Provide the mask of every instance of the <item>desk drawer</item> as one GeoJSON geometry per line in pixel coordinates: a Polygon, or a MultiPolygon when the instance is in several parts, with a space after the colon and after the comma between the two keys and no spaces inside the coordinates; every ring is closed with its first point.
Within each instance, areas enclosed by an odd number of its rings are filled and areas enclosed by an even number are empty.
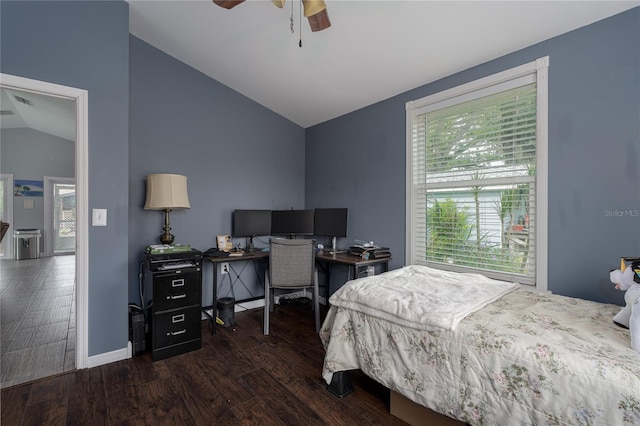
{"type": "Polygon", "coordinates": [[[182,309],[178,309],[157,314],[154,317],[154,342],[153,347],[156,348],[173,345],[195,339],[200,339],[201,334],[200,309],[199,305],[182,309]]]}
{"type": "Polygon", "coordinates": [[[201,299],[201,272],[197,269],[190,269],[159,274],[155,274],[153,279],[154,309],[156,312],[200,303],[201,299]]]}

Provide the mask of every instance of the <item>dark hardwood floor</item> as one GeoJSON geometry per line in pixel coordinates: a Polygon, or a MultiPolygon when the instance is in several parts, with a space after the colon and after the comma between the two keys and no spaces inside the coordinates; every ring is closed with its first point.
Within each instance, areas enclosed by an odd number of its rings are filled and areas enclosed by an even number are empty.
{"type": "Polygon", "coordinates": [[[262,335],[262,308],[235,314],[236,326],[232,328],[218,328],[217,336],[211,336],[209,322],[202,321],[203,349],[152,363],[148,353],[129,359],[89,369],[80,370],[4,389],[1,393],[1,425],[284,425],[402,425],[406,424],[389,414],[387,390],[359,372],[352,374],[355,391],[343,399],[333,397],[326,389],[321,374],[324,351],[318,335],[314,333],[313,316],[310,306],[289,304],[277,307],[271,318],[271,335],[262,335]]]}

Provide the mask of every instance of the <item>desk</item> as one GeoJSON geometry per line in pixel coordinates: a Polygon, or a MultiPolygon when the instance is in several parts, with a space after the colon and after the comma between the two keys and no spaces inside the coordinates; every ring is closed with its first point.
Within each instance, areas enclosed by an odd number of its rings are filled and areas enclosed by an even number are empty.
{"type": "Polygon", "coordinates": [[[331,254],[327,252],[321,251],[316,256],[316,262],[331,264],[341,264],[349,266],[349,278],[354,279],[358,278],[361,268],[369,266],[382,265],[384,272],[388,271],[388,264],[392,257],[369,259],[365,260],[359,256],[350,254],[346,252],[342,253],[331,254]]]}
{"type": "MultiPolygon", "coordinates": [[[[320,251],[315,257],[317,263],[329,264],[329,268],[332,264],[340,264],[348,266],[349,270],[349,279],[357,279],[361,269],[368,266],[382,265],[384,272],[388,271],[388,264],[392,257],[369,259],[364,259],[359,256],[346,253],[329,254],[328,252],[320,251]]],[[[211,262],[213,266],[213,277],[212,281],[213,293],[212,305],[208,306],[203,306],[202,310],[212,323],[212,334],[216,334],[217,295],[218,273],[218,264],[226,262],[232,262],[251,261],[255,262],[269,259],[269,252],[256,251],[254,252],[245,252],[243,256],[211,257],[205,256],[204,260],[211,262]],[[206,311],[209,309],[213,310],[211,315],[206,311]]],[[[330,270],[329,272],[329,283],[330,281],[330,270]]]]}
{"type": "Polygon", "coordinates": [[[269,252],[256,251],[252,252],[246,252],[241,256],[211,257],[205,256],[204,260],[212,263],[213,267],[213,280],[212,278],[213,296],[212,305],[202,307],[202,311],[209,319],[212,323],[212,334],[216,334],[216,322],[217,308],[216,304],[217,300],[218,268],[220,263],[228,263],[245,261],[251,261],[256,262],[262,260],[268,260],[269,256],[269,252]],[[211,315],[207,312],[208,309],[213,310],[211,315]]]}

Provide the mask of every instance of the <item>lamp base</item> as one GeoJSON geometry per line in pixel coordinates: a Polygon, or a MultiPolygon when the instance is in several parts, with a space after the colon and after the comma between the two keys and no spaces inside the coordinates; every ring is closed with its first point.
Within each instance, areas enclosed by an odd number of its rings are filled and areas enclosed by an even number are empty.
{"type": "Polygon", "coordinates": [[[162,244],[170,245],[174,242],[175,238],[174,235],[167,232],[166,233],[159,236],[159,239],[162,244]]]}
{"type": "Polygon", "coordinates": [[[163,244],[171,245],[174,241],[175,237],[170,232],[171,229],[170,224],[170,215],[171,209],[167,208],[164,211],[164,234],[159,236],[160,242],[163,244]]]}

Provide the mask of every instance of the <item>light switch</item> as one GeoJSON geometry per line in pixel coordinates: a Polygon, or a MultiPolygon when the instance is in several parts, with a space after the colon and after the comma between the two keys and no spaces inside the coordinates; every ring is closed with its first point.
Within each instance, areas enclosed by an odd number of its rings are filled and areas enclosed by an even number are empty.
{"type": "Polygon", "coordinates": [[[107,209],[95,209],[95,207],[92,211],[92,226],[107,226],[107,209]]]}

